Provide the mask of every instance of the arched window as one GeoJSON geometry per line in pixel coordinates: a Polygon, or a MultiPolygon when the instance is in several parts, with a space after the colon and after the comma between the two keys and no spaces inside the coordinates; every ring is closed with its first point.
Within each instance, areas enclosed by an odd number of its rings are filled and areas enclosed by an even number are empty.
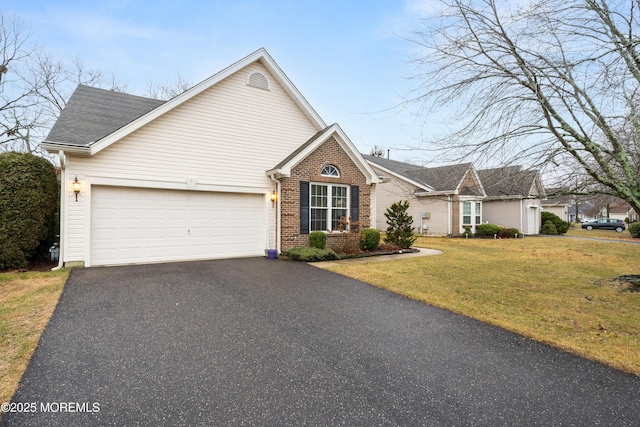
{"type": "Polygon", "coordinates": [[[322,170],[321,176],[334,177],[339,177],[340,175],[338,170],[335,166],[331,165],[326,165],[322,170]]]}

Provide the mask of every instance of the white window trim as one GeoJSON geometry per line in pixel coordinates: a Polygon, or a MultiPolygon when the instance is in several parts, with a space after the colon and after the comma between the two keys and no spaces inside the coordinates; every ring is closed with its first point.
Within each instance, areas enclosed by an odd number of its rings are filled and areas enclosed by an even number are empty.
{"type": "Polygon", "coordinates": [[[460,232],[463,232],[465,226],[470,226],[473,233],[475,234],[476,226],[482,224],[483,210],[482,201],[476,200],[460,200],[460,232]],[[470,203],[470,220],[469,224],[464,222],[464,217],[468,215],[464,214],[464,203],[470,203]],[[476,222],[476,206],[480,204],[480,222],[476,222]]]}
{"type": "MultiPolygon", "coordinates": [[[[312,193],[311,186],[309,192],[309,232],[320,231],[327,233],[341,233],[341,231],[331,229],[332,216],[331,214],[333,208],[331,207],[332,189],[334,187],[341,187],[346,189],[347,218],[349,218],[351,210],[350,191],[351,193],[350,185],[344,184],[317,182],[310,182],[310,186],[317,185],[327,187],[327,207],[325,208],[314,207],[311,202],[312,193]],[[323,230],[314,230],[311,214],[314,209],[327,209],[327,229],[323,230]]],[[[350,223],[348,228],[342,232],[349,231],[350,223]]],[[[346,208],[336,208],[341,210],[346,208]]]]}

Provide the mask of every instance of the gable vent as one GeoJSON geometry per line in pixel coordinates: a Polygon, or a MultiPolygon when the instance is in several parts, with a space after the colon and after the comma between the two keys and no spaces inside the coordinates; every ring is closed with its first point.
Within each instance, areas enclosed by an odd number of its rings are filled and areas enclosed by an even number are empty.
{"type": "Polygon", "coordinates": [[[267,78],[263,73],[259,72],[252,72],[248,77],[247,81],[247,85],[261,89],[270,90],[269,84],[269,80],[267,78]]]}

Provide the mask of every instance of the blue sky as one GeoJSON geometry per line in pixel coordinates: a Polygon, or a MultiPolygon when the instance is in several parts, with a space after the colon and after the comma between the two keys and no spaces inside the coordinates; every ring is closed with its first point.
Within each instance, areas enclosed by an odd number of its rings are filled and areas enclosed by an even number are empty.
{"type": "Polygon", "coordinates": [[[423,120],[394,108],[412,87],[405,77],[412,71],[407,64],[413,45],[401,38],[418,25],[419,19],[435,7],[437,0],[300,1],[272,0],[267,1],[219,0],[188,2],[161,0],[150,2],[121,0],[103,1],[73,1],[3,0],[0,10],[5,14],[18,16],[44,49],[60,60],[81,59],[88,68],[101,70],[105,75],[115,74],[131,93],[146,95],[148,83],[171,80],[179,73],[194,84],[206,78],[261,47],[265,48],[327,123],[338,122],[359,149],[367,154],[374,145],[391,149],[391,158],[416,161],[427,160],[424,153],[405,150],[420,145],[423,120]]]}

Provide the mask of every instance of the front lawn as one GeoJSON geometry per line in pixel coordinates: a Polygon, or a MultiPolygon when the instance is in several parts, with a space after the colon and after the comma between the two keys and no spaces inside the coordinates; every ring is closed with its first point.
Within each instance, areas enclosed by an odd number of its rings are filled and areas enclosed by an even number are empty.
{"type": "Polygon", "coordinates": [[[530,237],[523,239],[461,239],[421,237],[414,246],[443,250],[443,255],[399,260],[382,263],[346,264],[335,266],[331,270],[424,302],[484,321],[640,376],[640,293],[626,291],[626,285],[612,280],[622,274],[640,274],[640,245],[630,245],[610,242],[544,237],[530,237]]]}
{"type": "Polygon", "coordinates": [[[69,269],[55,272],[0,273],[0,348],[0,402],[9,402],[13,394],[37,344],[41,334],[49,320],[57,303],[65,282],[69,274],[69,269]]]}
{"type": "Polygon", "coordinates": [[[614,230],[599,230],[595,229],[590,231],[581,228],[579,224],[574,228],[570,228],[566,234],[568,236],[581,237],[602,238],[619,240],[623,240],[638,241],[638,239],[634,239],[631,235],[627,229],[620,233],[619,233],[614,230]]]}

